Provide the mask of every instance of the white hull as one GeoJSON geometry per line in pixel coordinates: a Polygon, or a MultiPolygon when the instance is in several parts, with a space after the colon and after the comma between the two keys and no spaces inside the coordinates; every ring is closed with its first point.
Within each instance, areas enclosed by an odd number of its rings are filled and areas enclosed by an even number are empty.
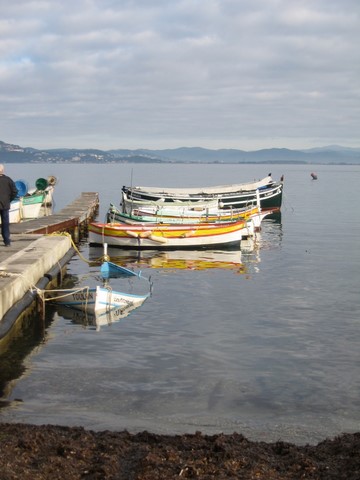
{"type": "Polygon", "coordinates": [[[32,219],[37,218],[40,216],[40,212],[42,207],[42,202],[40,203],[41,202],[37,203],[24,205],[21,202],[20,212],[21,210],[21,219],[32,219]]]}
{"type": "Polygon", "coordinates": [[[137,186],[132,188],[132,192],[144,192],[154,194],[159,196],[164,195],[173,196],[177,198],[188,198],[188,196],[221,195],[228,194],[228,193],[252,191],[264,187],[273,181],[270,175],[258,181],[250,182],[238,184],[224,185],[209,187],[176,188],[152,187],[137,186]]]}
{"type": "Polygon", "coordinates": [[[110,206],[107,216],[108,223],[123,223],[131,225],[151,223],[160,225],[163,224],[195,224],[209,222],[225,222],[238,221],[242,218],[252,219],[256,230],[260,230],[262,220],[267,216],[273,213],[273,210],[269,210],[261,211],[256,207],[244,209],[228,210],[219,210],[215,213],[205,215],[201,216],[201,212],[195,212],[166,209],[167,214],[156,215],[146,214],[145,212],[135,211],[133,215],[124,214],[120,212],[113,206],[110,206]],[[144,212],[144,216],[139,214],[144,212]]]}
{"type": "Polygon", "coordinates": [[[96,289],[96,293],[95,312],[99,313],[109,311],[114,309],[123,308],[134,308],[141,305],[149,295],[135,295],[114,291],[112,289],[98,286],[96,289]]]}
{"type": "Polygon", "coordinates": [[[189,204],[154,205],[142,202],[132,202],[123,198],[122,208],[124,212],[121,212],[111,205],[108,212],[108,221],[118,221],[128,223],[129,219],[125,216],[143,217],[145,221],[151,221],[155,223],[185,223],[215,221],[230,221],[243,218],[259,210],[255,205],[236,209],[223,209],[219,206],[222,202],[211,202],[210,206],[189,204]]]}
{"type": "Polygon", "coordinates": [[[93,313],[95,310],[96,288],[78,288],[80,289],[63,290],[48,292],[46,293],[51,295],[51,302],[54,303],[64,305],[87,312],[88,313],[93,313]]]}
{"type": "Polygon", "coordinates": [[[193,213],[200,212],[197,214],[206,213],[212,213],[220,208],[218,199],[213,200],[213,199],[205,201],[178,201],[171,202],[171,204],[159,201],[160,202],[152,202],[128,198],[127,194],[123,191],[122,198],[122,209],[124,213],[130,214],[136,210],[141,210],[147,213],[161,215],[170,215],[174,210],[179,212],[182,214],[190,215],[193,213]]]}
{"type": "Polygon", "coordinates": [[[74,289],[67,291],[59,291],[52,297],[52,301],[57,304],[61,304],[73,308],[81,310],[88,313],[96,313],[107,312],[115,309],[128,308],[134,308],[141,305],[149,295],[135,295],[114,291],[110,288],[97,286],[96,288],[90,288],[74,289]]]}
{"type": "Polygon", "coordinates": [[[51,208],[48,206],[51,205],[53,200],[52,198],[54,187],[48,187],[47,191],[44,192],[45,196],[40,194],[32,193],[24,197],[17,198],[11,202],[10,206],[9,217],[10,223],[18,223],[23,220],[33,219],[49,215],[51,212],[51,208]],[[39,196],[39,200],[32,203],[31,200],[31,194],[35,197],[39,196]]]}
{"type": "MultiPolygon", "coordinates": [[[[21,204],[20,199],[16,199],[12,201],[10,205],[9,218],[10,223],[19,223],[21,219],[21,212],[20,214],[21,204]]],[[[0,222],[1,224],[1,220],[0,218],[0,222]]]]}
{"type": "Polygon", "coordinates": [[[127,235],[123,236],[116,235],[116,230],[114,234],[108,233],[98,232],[91,230],[91,224],[89,227],[89,243],[95,245],[100,245],[106,243],[110,246],[130,248],[170,249],[177,248],[195,248],[210,247],[222,245],[240,244],[243,239],[255,234],[254,222],[250,221],[241,228],[228,232],[203,235],[195,235],[195,230],[189,230],[188,236],[174,237],[166,237],[155,235],[155,230],[148,229],[141,232],[134,230],[135,227],[128,226],[127,235]]]}
{"type": "Polygon", "coordinates": [[[257,182],[250,182],[243,184],[238,184],[210,187],[188,188],[172,188],[150,187],[129,187],[125,186],[121,189],[124,202],[131,201],[135,202],[139,201],[154,206],[165,206],[177,205],[181,202],[190,203],[207,202],[214,200],[221,202],[221,208],[243,208],[255,204],[259,198],[261,208],[281,208],[283,184],[282,181],[277,183],[272,180],[271,175],[257,182]]]}

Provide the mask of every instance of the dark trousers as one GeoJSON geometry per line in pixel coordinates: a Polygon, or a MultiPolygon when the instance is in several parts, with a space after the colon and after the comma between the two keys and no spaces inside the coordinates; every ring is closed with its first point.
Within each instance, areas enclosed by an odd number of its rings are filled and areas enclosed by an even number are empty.
{"type": "Polygon", "coordinates": [[[1,225],[1,232],[5,246],[10,244],[10,237],[9,216],[9,209],[0,209],[1,225]]]}

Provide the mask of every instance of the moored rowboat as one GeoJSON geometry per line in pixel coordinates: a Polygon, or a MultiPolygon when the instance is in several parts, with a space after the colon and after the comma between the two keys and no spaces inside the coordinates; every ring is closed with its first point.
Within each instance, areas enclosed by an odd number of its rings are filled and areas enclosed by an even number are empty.
{"type": "Polygon", "coordinates": [[[254,221],[242,219],[235,222],[184,224],[163,225],[148,223],[129,225],[130,224],[92,223],[88,226],[89,234],[89,241],[90,245],[101,245],[105,243],[111,246],[134,248],[169,249],[174,248],[199,248],[211,246],[228,245],[240,244],[242,239],[255,234],[254,221]]]}
{"type": "Polygon", "coordinates": [[[208,187],[179,188],[163,187],[149,187],[137,186],[131,187],[123,186],[122,191],[123,203],[135,201],[169,205],[180,202],[201,202],[213,200],[220,200],[223,208],[242,208],[250,205],[256,203],[258,194],[260,198],[260,205],[262,209],[273,208],[281,208],[282,199],[283,181],[275,182],[270,175],[256,182],[208,187]]]}
{"type": "Polygon", "coordinates": [[[149,293],[142,295],[136,295],[115,291],[108,286],[104,287],[99,286],[92,288],[86,287],[75,289],[56,291],[48,291],[47,294],[51,293],[51,301],[54,303],[68,306],[72,308],[79,309],[88,313],[98,313],[115,309],[136,307],[141,305],[148,297],[149,293]]]}
{"type": "Polygon", "coordinates": [[[259,213],[259,208],[255,206],[241,209],[228,209],[224,210],[217,208],[198,208],[191,207],[173,208],[161,207],[155,208],[151,206],[138,207],[129,213],[121,212],[115,205],[111,204],[107,213],[107,223],[127,223],[132,224],[148,222],[163,224],[202,223],[227,222],[250,218],[259,213]]]}

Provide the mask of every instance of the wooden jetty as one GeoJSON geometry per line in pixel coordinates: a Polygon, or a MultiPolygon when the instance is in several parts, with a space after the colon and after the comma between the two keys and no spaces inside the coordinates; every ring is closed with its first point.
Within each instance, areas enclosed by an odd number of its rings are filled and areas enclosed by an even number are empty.
{"type": "Polygon", "coordinates": [[[19,223],[10,225],[11,234],[27,233],[48,234],[56,232],[68,232],[72,233],[76,241],[78,240],[82,229],[87,227],[89,219],[93,218],[97,212],[99,205],[99,197],[97,192],[83,192],[79,197],[70,204],[64,208],[58,213],[19,223]]]}
{"type": "Polygon", "coordinates": [[[52,282],[56,282],[59,270],[63,269],[75,252],[72,237],[76,242],[80,237],[82,232],[86,230],[88,224],[97,213],[99,205],[99,198],[96,192],[85,192],[58,213],[37,219],[27,221],[17,224],[11,224],[11,247],[0,246],[0,340],[8,334],[24,310],[30,308],[36,298],[36,288],[43,289],[52,282]],[[53,235],[62,232],[70,233],[72,238],[68,235],[53,235]]]}

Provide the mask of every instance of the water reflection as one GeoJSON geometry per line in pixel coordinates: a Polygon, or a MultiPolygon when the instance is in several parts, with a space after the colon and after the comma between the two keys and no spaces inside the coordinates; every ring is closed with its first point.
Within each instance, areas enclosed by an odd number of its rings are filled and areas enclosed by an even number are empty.
{"type": "Polygon", "coordinates": [[[45,301],[54,305],[60,310],[60,316],[73,319],[77,323],[94,326],[98,328],[103,325],[107,325],[127,316],[133,310],[141,306],[152,294],[152,283],[151,278],[144,277],[141,273],[123,267],[108,261],[104,261],[99,268],[98,261],[95,265],[95,271],[91,272],[84,276],[66,274],[61,287],[57,289],[45,290],[45,301]]]}
{"type": "MultiPolygon", "coordinates": [[[[261,248],[271,242],[272,247],[279,246],[282,240],[282,235],[281,212],[277,212],[265,218],[263,222],[263,227],[261,231],[257,233],[256,238],[247,248],[204,249],[172,250],[122,249],[109,247],[108,252],[112,262],[128,268],[143,268],[185,270],[229,269],[241,274],[248,273],[249,264],[253,265],[260,262],[260,254],[261,248]]],[[[95,263],[100,259],[103,252],[102,246],[89,246],[89,260],[95,263]]]]}
{"type": "Polygon", "coordinates": [[[24,361],[31,352],[42,344],[43,344],[46,338],[46,330],[50,325],[53,320],[54,310],[50,308],[46,312],[44,320],[36,314],[31,315],[23,319],[15,332],[12,332],[0,342],[0,408],[7,405],[3,398],[8,398],[12,387],[12,382],[22,376],[26,370],[24,361]]]}
{"type": "Polygon", "coordinates": [[[138,308],[142,305],[136,304],[138,305],[134,304],[112,309],[108,311],[104,311],[99,313],[95,312],[91,313],[83,311],[64,305],[57,305],[56,308],[57,314],[64,319],[69,320],[73,323],[91,329],[98,331],[105,326],[109,326],[128,316],[134,310],[138,308]]]}
{"type": "MultiPolygon", "coordinates": [[[[170,269],[178,269],[203,270],[212,268],[231,269],[241,273],[246,273],[246,269],[242,261],[242,254],[240,250],[180,250],[169,251],[149,250],[128,250],[110,249],[109,252],[112,262],[125,266],[135,265],[139,268],[170,269]]],[[[98,257],[99,250],[95,248],[90,248],[90,257],[98,257]]]]}
{"type": "MultiPolygon", "coordinates": [[[[141,353],[136,359],[136,365],[140,365],[138,371],[130,370],[122,371],[122,382],[128,374],[130,389],[135,375],[143,376],[144,370],[150,370],[155,384],[158,378],[167,374],[169,368],[176,370],[182,365],[180,372],[185,371],[183,381],[197,384],[199,380],[195,375],[206,378],[210,370],[216,373],[219,364],[212,370],[212,359],[209,367],[207,358],[219,357],[223,363],[236,364],[239,347],[229,348],[233,338],[240,342],[237,332],[239,312],[237,303],[231,303],[231,299],[251,294],[251,282],[243,282],[247,277],[261,270],[261,253],[264,246],[270,245],[275,249],[282,241],[281,221],[279,217],[266,220],[254,251],[246,254],[238,249],[220,250],[158,251],[109,249],[108,254],[113,262],[134,270],[153,269],[152,275],[156,280],[156,296],[143,307],[136,308],[135,318],[140,309],[141,322],[120,322],[134,312],[133,308],[113,310],[102,315],[88,314],[68,307],[47,305],[44,325],[37,319],[30,324],[31,328],[25,336],[16,338],[8,352],[0,352],[1,371],[0,376],[0,400],[10,398],[14,383],[26,370],[24,359],[46,339],[46,329],[54,322],[52,329],[64,329],[62,319],[68,320],[75,338],[73,351],[67,335],[66,358],[78,357],[74,363],[74,376],[81,361],[88,361],[86,347],[91,341],[95,342],[91,360],[98,358],[102,348],[111,352],[120,347],[123,355],[131,355],[134,350],[141,353]],[[222,288],[228,277],[226,270],[239,275],[238,280],[222,288]],[[200,291],[201,301],[195,300],[192,295],[200,279],[203,283],[200,291]],[[155,360],[153,364],[148,359],[155,358],[160,362],[163,357],[168,360],[164,371],[155,360]],[[221,323],[221,330],[217,330],[218,320],[225,311],[227,320],[221,323]],[[101,330],[101,335],[88,335],[88,330],[93,332],[101,330]],[[87,335],[87,342],[81,342],[82,335],[87,335]],[[192,318],[197,319],[195,328],[192,318]],[[187,340],[185,346],[181,339],[187,340]],[[168,362],[169,357],[174,364],[168,362]]],[[[102,281],[98,262],[104,253],[102,248],[84,246],[93,265],[85,267],[85,273],[79,274],[84,265],[76,259],[70,265],[71,273],[66,273],[61,288],[75,288],[81,285],[95,285],[102,281]]],[[[112,280],[113,285],[122,283],[130,291],[139,286],[138,278],[112,280]]],[[[46,363],[59,374],[55,361],[45,351],[46,363]]],[[[63,355],[65,347],[59,334],[59,359],[63,355]]],[[[25,398],[28,394],[21,393],[21,387],[19,393],[15,390],[13,396],[25,398]]],[[[138,402],[144,401],[144,393],[139,389],[138,402]]],[[[243,318],[242,335],[246,336],[246,324],[243,318]]],[[[119,390],[123,396],[126,382],[120,385],[119,390]]],[[[103,370],[99,369],[99,379],[103,374],[103,370]]],[[[82,373],[78,373],[80,383],[82,373]]],[[[183,380],[178,378],[178,385],[183,380]]]]}
{"type": "Polygon", "coordinates": [[[281,223],[282,218],[282,214],[281,210],[276,210],[278,211],[275,211],[269,215],[264,219],[264,224],[269,223],[269,219],[271,222],[272,223],[280,225],[281,223]]]}

